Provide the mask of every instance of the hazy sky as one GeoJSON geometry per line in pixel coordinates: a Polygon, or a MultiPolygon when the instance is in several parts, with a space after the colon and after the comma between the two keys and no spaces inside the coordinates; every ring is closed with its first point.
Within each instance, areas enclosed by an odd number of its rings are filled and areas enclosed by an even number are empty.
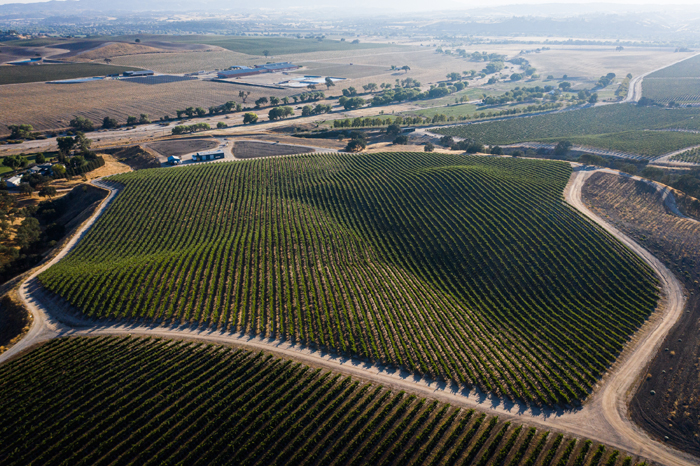
{"type": "MultiPolygon", "coordinates": [[[[578,0],[552,0],[548,1],[544,0],[490,0],[487,4],[482,0],[454,0],[446,3],[451,3],[456,8],[481,8],[489,6],[501,5],[524,4],[545,4],[549,3],[566,4],[594,4],[598,3],[613,4],[643,4],[647,5],[652,4],[657,4],[661,5],[667,3],[662,0],[614,0],[609,2],[578,0]]],[[[0,4],[21,3],[34,3],[46,0],[0,0],[0,4]]],[[[696,5],[699,0],[673,0],[669,3],[676,5],[682,4],[685,5],[696,5]]],[[[309,0],[290,0],[290,6],[295,3],[306,4],[309,0]]],[[[399,7],[402,0],[391,0],[385,3],[396,3],[399,7]]],[[[265,1],[261,0],[257,4],[262,7],[265,5],[265,1]]]]}

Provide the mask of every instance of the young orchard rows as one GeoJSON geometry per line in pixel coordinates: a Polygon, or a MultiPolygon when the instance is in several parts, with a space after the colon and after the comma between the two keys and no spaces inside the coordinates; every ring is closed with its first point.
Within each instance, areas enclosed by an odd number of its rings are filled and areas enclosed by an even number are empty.
{"type": "Polygon", "coordinates": [[[0,368],[0,463],[7,465],[43,464],[48,465],[158,465],[165,464],[306,465],[445,465],[464,464],[504,466],[528,465],[633,466],[633,458],[600,445],[531,428],[400,392],[394,394],[386,389],[262,354],[209,345],[154,339],[105,337],[93,338],[57,339],[0,368]]]}
{"type": "Polygon", "coordinates": [[[110,178],[124,187],[112,205],[71,254],[39,276],[42,284],[91,318],[137,319],[168,324],[193,323],[212,328],[283,338],[364,357],[513,398],[552,404],[582,400],[620,352],[628,339],[652,312],[657,300],[657,285],[652,271],[623,246],[568,206],[561,196],[572,169],[566,163],[431,153],[395,153],[391,154],[318,154],[165,170],[143,170],[110,178]]]}

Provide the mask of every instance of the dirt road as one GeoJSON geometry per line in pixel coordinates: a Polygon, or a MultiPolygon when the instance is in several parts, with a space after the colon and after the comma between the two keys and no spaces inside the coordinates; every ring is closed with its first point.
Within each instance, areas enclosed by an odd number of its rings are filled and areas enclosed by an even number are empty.
{"type": "Polygon", "coordinates": [[[194,338],[214,343],[230,344],[254,350],[263,350],[279,356],[291,358],[310,365],[331,370],[460,406],[471,407],[515,421],[586,437],[648,458],[656,462],[670,466],[699,465],[700,460],[652,440],[627,418],[627,405],[640,374],[680,315],[685,301],[680,284],[669,270],[640,246],[588,210],[581,201],[581,186],[595,170],[580,170],[574,172],[565,192],[567,202],[612,234],[649,264],[658,274],[664,293],[664,304],[647,326],[640,331],[582,409],[571,411],[538,409],[500,399],[477,391],[435,382],[404,371],[347,358],[282,341],[189,327],[161,327],[153,325],[125,324],[117,325],[80,319],[67,313],[57,301],[46,297],[37,283],[36,276],[68,253],[103,212],[116,195],[116,190],[99,182],[95,183],[112,190],[110,195],[54,259],[34,272],[20,288],[20,296],[34,317],[34,323],[29,333],[21,342],[0,356],[0,363],[38,342],[59,336],[122,335],[142,335],[178,338],[194,338]]]}

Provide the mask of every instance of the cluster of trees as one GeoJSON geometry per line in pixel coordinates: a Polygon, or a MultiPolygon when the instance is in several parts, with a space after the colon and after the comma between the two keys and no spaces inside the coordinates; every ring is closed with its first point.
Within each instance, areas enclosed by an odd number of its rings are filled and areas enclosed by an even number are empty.
{"type": "Polygon", "coordinates": [[[292,107],[286,106],[273,107],[269,112],[268,116],[271,121],[285,118],[294,114],[292,107]]]}
{"type": "Polygon", "coordinates": [[[7,126],[11,133],[8,139],[17,140],[33,140],[37,139],[42,138],[42,135],[34,131],[33,125],[27,124],[21,124],[19,125],[11,125],[7,126]]]}
{"type": "Polygon", "coordinates": [[[176,110],[177,118],[180,119],[184,116],[188,118],[192,118],[196,116],[201,117],[206,116],[207,112],[204,108],[200,107],[188,107],[183,110],[176,110]]]}
{"type": "Polygon", "coordinates": [[[424,92],[414,88],[398,88],[386,90],[373,98],[369,102],[371,106],[377,106],[386,105],[395,102],[409,101],[440,98],[462,90],[466,87],[466,83],[460,82],[456,82],[448,87],[447,83],[441,83],[437,86],[432,86],[428,91],[424,92]]]}
{"type": "Polygon", "coordinates": [[[176,126],[171,130],[173,135],[177,135],[190,133],[204,131],[211,129],[210,124],[201,122],[203,123],[198,123],[191,125],[180,125],[176,126]]]}
{"type": "Polygon", "coordinates": [[[254,123],[258,121],[258,115],[255,113],[249,112],[244,114],[243,123],[246,124],[250,124],[254,123]]]}
{"type": "Polygon", "coordinates": [[[615,73],[608,73],[607,75],[600,77],[596,85],[601,88],[605,88],[606,87],[612,83],[616,76],[615,73]]]}
{"type": "Polygon", "coordinates": [[[354,131],[350,132],[348,136],[350,139],[345,148],[345,152],[359,152],[365,149],[367,145],[366,137],[364,133],[354,131]]]}
{"type": "Polygon", "coordinates": [[[313,107],[309,105],[305,105],[302,109],[302,116],[308,116],[322,114],[331,112],[333,106],[324,104],[318,104],[313,107]]]}
{"type": "MultiPolygon", "coordinates": [[[[472,139],[468,138],[461,141],[455,141],[452,136],[447,135],[441,137],[439,141],[439,145],[455,150],[464,151],[468,153],[483,153],[485,150],[484,145],[472,139]]],[[[502,154],[502,149],[496,145],[497,151],[496,153],[502,154]]]]}
{"type": "Polygon", "coordinates": [[[85,117],[80,116],[76,116],[68,123],[73,130],[83,132],[89,132],[94,130],[94,125],[91,120],[85,117]]]}
{"type": "Polygon", "coordinates": [[[349,98],[345,96],[341,96],[339,99],[339,104],[345,108],[346,110],[350,110],[359,108],[365,105],[366,103],[365,99],[358,97],[351,97],[349,98]]]}

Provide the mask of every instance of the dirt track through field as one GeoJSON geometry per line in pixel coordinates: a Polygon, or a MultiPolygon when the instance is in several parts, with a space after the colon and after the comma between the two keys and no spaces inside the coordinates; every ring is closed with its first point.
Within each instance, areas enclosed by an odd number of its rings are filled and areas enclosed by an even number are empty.
{"type": "Polygon", "coordinates": [[[656,271],[664,291],[663,307],[637,335],[618,361],[600,383],[598,388],[581,409],[571,411],[557,410],[544,410],[514,403],[485,394],[429,380],[404,371],[339,356],[283,341],[268,339],[237,333],[223,333],[219,331],[190,327],[166,327],[136,324],[117,324],[85,320],[66,312],[62,304],[46,295],[38,284],[37,275],[64,257],[76,244],[101,215],[119,192],[115,188],[98,181],[94,184],[110,189],[111,193],[93,215],[76,233],[54,259],[36,269],[20,287],[20,296],[34,317],[34,322],[26,337],[0,356],[0,364],[39,342],[62,336],[128,335],[158,336],[172,338],[192,338],[213,343],[230,344],[253,350],[263,350],[279,356],[290,358],[316,367],[320,367],[453,404],[477,409],[492,414],[537,426],[590,438],[670,466],[700,464],[699,459],[673,449],[653,440],[627,417],[627,406],[641,374],[682,312],[685,300],[680,284],[673,274],[653,256],[619,231],[588,210],[581,201],[581,187],[595,170],[575,170],[565,192],[565,198],[571,205],[611,234],[636,253],[656,271]]]}

